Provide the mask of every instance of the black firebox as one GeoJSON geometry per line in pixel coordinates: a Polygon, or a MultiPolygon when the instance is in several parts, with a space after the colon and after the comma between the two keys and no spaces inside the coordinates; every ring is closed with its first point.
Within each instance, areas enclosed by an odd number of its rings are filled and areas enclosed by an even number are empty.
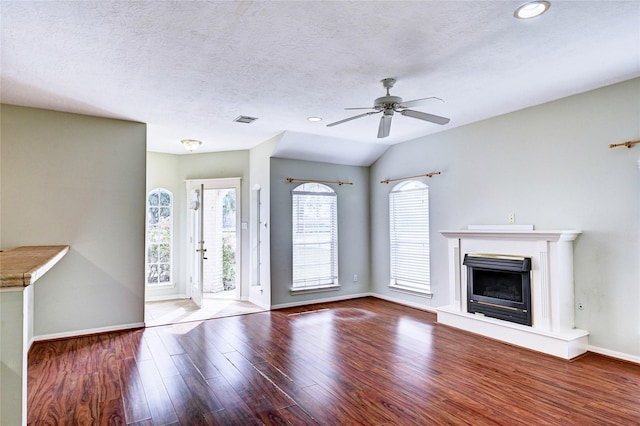
{"type": "Polygon", "coordinates": [[[532,325],[531,304],[531,258],[508,255],[484,254],[466,253],[463,263],[467,267],[467,310],[471,313],[478,313],[487,316],[530,326],[532,325]]]}

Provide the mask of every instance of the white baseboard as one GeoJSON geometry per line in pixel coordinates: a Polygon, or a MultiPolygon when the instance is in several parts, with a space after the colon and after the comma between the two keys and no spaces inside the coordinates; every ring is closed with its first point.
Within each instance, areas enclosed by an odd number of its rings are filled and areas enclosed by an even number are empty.
{"type": "Polygon", "coordinates": [[[152,296],[148,296],[145,298],[145,302],[152,302],[161,301],[172,300],[187,299],[188,297],[184,294],[172,294],[170,295],[152,296]]]}
{"type": "Polygon", "coordinates": [[[618,359],[638,364],[640,364],[640,356],[636,356],[607,349],[589,345],[587,348],[588,351],[599,354],[618,359]]]}
{"type": "Polygon", "coordinates": [[[384,300],[405,306],[433,313],[437,313],[436,308],[419,304],[388,296],[375,293],[372,293],[371,296],[384,300]]]}
{"type": "Polygon", "coordinates": [[[298,302],[294,302],[274,305],[270,306],[272,310],[285,308],[302,306],[314,304],[330,302],[346,300],[359,298],[371,296],[375,296],[371,293],[360,293],[354,294],[318,299],[315,299],[298,302]]]}
{"type": "Polygon", "coordinates": [[[65,338],[78,337],[88,335],[110,332],[126,330],[138,328],[144,328],[145,326],[144,322],[137,323],[133,323],[89,329],[58,333],[34,336],[32,342],[63,339],[65,338]]]}

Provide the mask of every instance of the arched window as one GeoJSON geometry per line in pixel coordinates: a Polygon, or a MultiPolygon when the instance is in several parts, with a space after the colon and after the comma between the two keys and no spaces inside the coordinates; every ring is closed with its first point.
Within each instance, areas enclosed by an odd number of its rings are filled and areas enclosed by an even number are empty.
{"type": "Polygon", "coordinates": [[[389,194],[390,232],[390,285],[393,287],[427,293],[430,292],[430,264],[429,241],[429,207],[428,186],[418,181],[411,180],[397,184],[389,194]]]}
{"type": "Polygon", "coordinates": [[[166,285],[172,283],[172,253],[173,231],[173,196],[171,192],[162,188],[158,188],[149,192],[147,200],[147,239],[146,262],[146,281],[148,285],[166,285]]]}
{"type": "Polygon", "coordinates": [[[308,290],[336,286],[338,285],[337,228],[337,196],[333,189],[325,185],[317,183],[303,183],[292,190],[292,290],[308,290]]]}

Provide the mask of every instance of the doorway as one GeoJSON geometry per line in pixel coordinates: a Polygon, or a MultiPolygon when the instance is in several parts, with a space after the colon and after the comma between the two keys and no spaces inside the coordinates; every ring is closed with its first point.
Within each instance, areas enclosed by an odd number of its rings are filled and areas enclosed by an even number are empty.
{"type": "Polygon", "coordinates": [[[179,256],[184,263],[183,278],[186,285],[186,298],[146,303],[146,325],[154,325],[199,320],[262,311],[263,309],[243,299],[248,299],[248,290],[243,291],[241,276],[242,231],[241,214],[241,178],[236,178],[220,179],[186,180],[187,207],[186,212],[185,234],[186,240],[184,256],[179,256]]]}
{"type": "Polygon", "coordinates": [[[239,278],[241,245],[240,212],[240,178],[212,179],[187,181],[187,191],[189,199],[188,212],[188,224],[187,271],[188,295],[196,305],[202,308],[206,301],[215,299],[240,300],[242,292],[239,278]]]}

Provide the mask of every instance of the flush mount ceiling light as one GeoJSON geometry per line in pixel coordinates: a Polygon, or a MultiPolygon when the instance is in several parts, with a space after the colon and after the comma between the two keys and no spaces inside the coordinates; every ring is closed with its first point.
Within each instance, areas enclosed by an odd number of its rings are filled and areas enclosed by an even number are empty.
{"type": "Polygon", "coordinates": [[[550,7],[550,3],[547,1],[532,1],[522,5],[515,10],[514,16],[519,19],[528,19],[536,17],[546,12],[550,7]]]}
{"type": "Polygon", "coordinates": [[[308,117],[307,120],[311,122],[317,122],[322,121],[322,118],[320,117],[311,116],[313,117],[308,117]]]}
{"type": "Polygon", "coordinates": [[[202,141],[198,140],[188,139],[184,139],[180,141],[185,148],[185,149],[191,152],[197,150],[202,143],[202,141]]]}

